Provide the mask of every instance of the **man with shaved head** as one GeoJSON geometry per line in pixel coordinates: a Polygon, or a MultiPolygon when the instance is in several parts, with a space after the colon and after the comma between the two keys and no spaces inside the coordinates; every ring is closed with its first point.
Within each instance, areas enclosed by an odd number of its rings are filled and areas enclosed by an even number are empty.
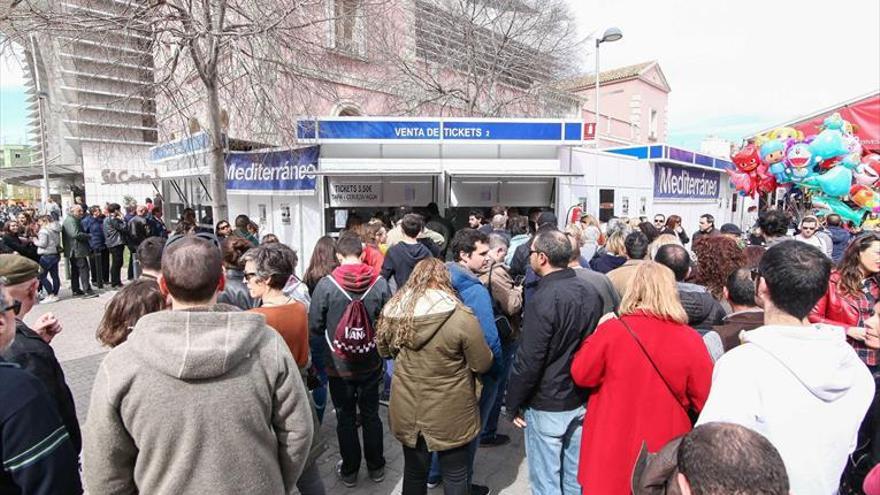
{"type": "Polygon", "coordinates": [[[214,236],[199,234],[169,238],[163,254],[159,287],[171,302],[171,310],[146,315],[138,321],[126,343],[111,350],[105,358],[95,380],[85,431],[84,472],[89,493],[292,493],[308,457],[314,432],[311,407],[296,363],[281,335],[266,325],[264,316],[215,302],[225,283],[219,244],[214,236]]]}

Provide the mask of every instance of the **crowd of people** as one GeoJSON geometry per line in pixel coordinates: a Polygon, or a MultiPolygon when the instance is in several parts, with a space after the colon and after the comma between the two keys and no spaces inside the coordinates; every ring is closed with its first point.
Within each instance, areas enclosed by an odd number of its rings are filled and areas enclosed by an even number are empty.
{"type": "Polygon", "coordinates": [[[512,440],[498,430],[502,417],[523,432],[530,487],[535,494],[705,493],[784,494],[880,493],[880,413],[877,409],[876,380],[880,373],[880,234],[848,228],[837,215],[803,217],[796,225],[783,210],[766,209],[748,232],[704,214],[690,236],[677,215],[601,221],[587,214],[563,226],[553,211],[473,210],[458,230],[433,206],[365,219],[351,217],[345,231],[318,240],[300,279],[298,254],[272,234],[262,235],[245,214],[206,230],[190,209],[168,233],[159,202],[138,206],[72,207],[62,220],[50,211],[28,216],[24,210],[4,225],[4,244],[13,254],[0,254],[0,369],[1,493],[277,493],[324,494],[325,488],[315,461],[329,447],[319,431],[328,407],[335,412],[339,457],[335,474],[346,488],[359,485],[363,464],[370,483],[385,480],[384,428],[388,427],[403,451],[402,494],[421,494],[441,484],[445,494],[485,494],[493,488],[475,483],[475,459],[512,440]],[[57,296],[59,254],[69,260],[72,291],[87,297],[105,285],[118,290],[107,305],[95,336],[110,349],[97,374],[82,434],[70,391],[50,344],[64,325],[50,312],[29,325],[22,320],[34,305],[57,296]],[[130,283],[120,279],[125,247],[129,250],[130,283]]]}

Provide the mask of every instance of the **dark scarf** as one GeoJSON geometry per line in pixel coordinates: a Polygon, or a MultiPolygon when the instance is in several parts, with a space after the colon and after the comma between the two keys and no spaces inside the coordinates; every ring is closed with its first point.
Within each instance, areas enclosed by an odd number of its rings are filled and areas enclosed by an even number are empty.
{"type": "Polygon", "coordinates": [[[354,292],[364,292],[371,286],[378,276],[370,265],[362,263],[356,264],[344,264],[334,269],[331,275],[338,284],[347,291],[354,292]]]}

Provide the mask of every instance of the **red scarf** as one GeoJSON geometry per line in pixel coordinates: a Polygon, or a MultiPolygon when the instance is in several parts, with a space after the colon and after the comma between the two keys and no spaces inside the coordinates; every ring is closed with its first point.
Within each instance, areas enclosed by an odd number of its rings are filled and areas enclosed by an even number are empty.
{"type": "Polygon", "coordinates": [[[356,264],[347,264],[341,265],[332,271],[332,276],[339,285],[346,290],[352,292],[364,292],[371,286],[378,276],[371,266],[362,263],[356,264]]]}

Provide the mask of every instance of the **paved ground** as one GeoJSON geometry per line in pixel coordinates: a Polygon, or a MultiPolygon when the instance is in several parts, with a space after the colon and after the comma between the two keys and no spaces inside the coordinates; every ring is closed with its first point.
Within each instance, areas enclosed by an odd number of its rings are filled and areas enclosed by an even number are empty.
{"type": "MultiPolygon", "coordinates": [[[[64,369],[68,383],[74,395],[80,423],[85,421],[92,384],[97,370],[106,351],[95,339],[95,332],[105,306],[114,293],[108,292],[95,299],[64,299],[56,303],[37,306],[25,320],[30,322],[45,312],[53,312],[61,321],[65,328],[53,341],[52,345],[64,369]]],[[[336,421],[332,409],[328,409],[321,432],[330,446],[318,461],[328,494],[357,495],[400,494],[403,467],[402,450],[398,442],[387,431],[387,409],[381,408],[382,418],[386,426],[385,432],[386,480],[377,485],[366,478],[366,468],[362,467],[359,484],[356,488],[348,489],[336,480],[334,470],[336,462],[339,458],[335,429],[336,421]]],[[[475,481],[489,486],[493,493],[512,494],[516,495],[529,493],[522,434],[502,418],[500,427],[502,432],[511,435],[513,441],[507,446],[490,449],[480,449],[477,455],[475,481]]],[[[428,492],[437,495],[442,494],[442,487],[428,492]]]]}

